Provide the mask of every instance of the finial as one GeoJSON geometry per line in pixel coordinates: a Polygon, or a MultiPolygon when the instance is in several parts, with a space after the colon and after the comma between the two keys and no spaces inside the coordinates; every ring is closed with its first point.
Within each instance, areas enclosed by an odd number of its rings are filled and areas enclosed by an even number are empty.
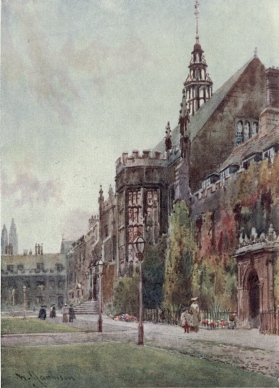
{"type": "Polygon", "coordinates": [[[196,0],[195,4],[194,8],[195,6],[195,10],[194,14],[196,19],[196,43],[199,43],[198,26],[198,18],[199,14],[198,7],[200,5],[198,1],[199,0],[196,0]]]}
{"type": "Polygon", "coordinates": [[[257,47],[255,47],[254,54],[254,58],[257,58],[258,56],[258,51],[257,47]]]}

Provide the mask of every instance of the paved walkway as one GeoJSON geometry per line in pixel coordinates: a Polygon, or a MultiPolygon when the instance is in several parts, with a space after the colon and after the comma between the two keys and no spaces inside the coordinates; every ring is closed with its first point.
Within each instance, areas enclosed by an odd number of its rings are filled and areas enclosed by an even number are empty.
{"type": "MultiPolygon", "coordinates": [[[[184,334],[182,327],[162,324],[145,323],[144,327],[145,345],[177,352],[199,358],[208,359],[234,365],[240,368],[267,375],[274,377],[279,378],[279,336],[267,335],[260,334],[258,330],[238,330],[218,329],[212,330],[202,329],[197,333],[184,334]]],[[[2,336],[2,346],[44,346],[87,343],[112,342],[129,342],[136,343],[137,339],[137,323],[130,323],[115,321],[108,317],[103,316],[103,333],[97,333],[97,326],[98,316],[94,315],[77,315],[77,319],[72,323],[63,324],[69,326],[74,326],[83,332],[45,334],[17,335],[8,335],[2,336]]],[[[46,319],[51,322],[62,324],[62,318],[58,315],[56,319],[46,319]]]]}

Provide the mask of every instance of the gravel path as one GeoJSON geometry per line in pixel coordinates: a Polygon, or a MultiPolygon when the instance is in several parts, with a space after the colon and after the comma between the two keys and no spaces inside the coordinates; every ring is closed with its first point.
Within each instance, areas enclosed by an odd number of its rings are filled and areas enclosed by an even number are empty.
{"type": "MultiPolygon", "coordinates": [[[[236,366],[240,368],[274,377],[279,379],[279,336],[267,335],[260,334],[258,330],[234,330],[222,329],[210,330],[202,329],[197,333],[184,334],[183,330],[178,326],[173,326],[160,324],[144,323],[145,345],[159,348],[188,355],[199,358],[217,361],[236,366]]],[[[72,323],[63,324],[69,326],[73,326],[81,330],[81,332],[67,333],[19,335],[6,335],[2,336],[2,347],[10,346],[14,347],[19,346],[44,346],[89,343],[112,342],[130,342],[135,343],[137,340],[137,323],[130,323],[115,321],[105,316],[103,318],[103,333],[97,333],[97,322],[98,316],[94,315],[78,315],[76,320],[72,323]]],[[[56,319],[46,319],[51,322],[62,324],[62,319],[59,315],[56,319]]]]}

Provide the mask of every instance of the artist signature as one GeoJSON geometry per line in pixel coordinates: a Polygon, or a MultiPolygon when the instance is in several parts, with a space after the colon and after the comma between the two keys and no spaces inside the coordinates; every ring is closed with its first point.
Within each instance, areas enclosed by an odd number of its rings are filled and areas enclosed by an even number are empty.
{"type": "Polygon", "coordinates": [[[25,382],[32,382],[34,387],[36,387],[35,383],[39,385],[37,386],[43,387],[47,387],[47,383],[50,383],[62,381],[76,381],[76,380],[73,376],[69,376],[69,375],[65,376],[60,374],[53,374],[41,375],[41,374],[30,371],[29,371],[25,373],[17,373],[16,371],[15,375],[20,381],[25,382]]]}

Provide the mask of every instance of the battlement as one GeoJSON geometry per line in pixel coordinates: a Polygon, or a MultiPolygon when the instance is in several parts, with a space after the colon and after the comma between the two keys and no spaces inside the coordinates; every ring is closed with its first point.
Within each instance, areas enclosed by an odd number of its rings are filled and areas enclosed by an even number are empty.
{"type": "Polygon", "coordinates": [[[121,157],[117,159],[116,163],[116,167],[117,173],[121,167],[147,166],[149,165],[158,166],[166,166],[168,162],[166,155],[159,151],[155,151],[153,152],[150,150],[144,150],[141,154],[138,150],[134,150],[131,154],[127,153],[122,153],[121,157]]]}

